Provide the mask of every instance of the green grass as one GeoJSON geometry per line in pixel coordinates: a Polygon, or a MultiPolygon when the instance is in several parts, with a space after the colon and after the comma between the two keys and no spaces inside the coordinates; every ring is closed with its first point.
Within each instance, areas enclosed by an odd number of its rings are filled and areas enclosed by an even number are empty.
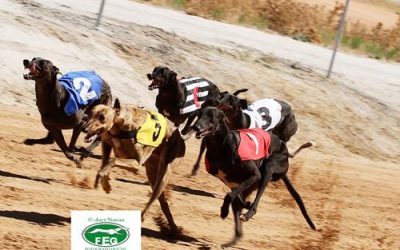
{"type": "Polygon", "coordinates": [[[393,60],[397,58],[398,61],[400,58],[400,47],[396,48],[393,48],[388,50],[385,54],[385,58],[389,60],[393,60]]]}
{"type": "Polygon", "coordinates": [[[358,37],[353,37],[350,42],[349,45],[352,49],[357,49],[361,47],[361,46],[364,42],[362,38],[358,37]]]}
{"type": "Polygon", "coordinates": [[[258,29],[263,30],[267,28],[268,27],[268,23],[266,19],[264,18],[260,18],[262,17],[258,18],[254,21],[255,28],[256,27],[258,29]]]}
{"type": "Polygon", "coordinates": [[[211,11],[211,13],[210,13],[213,18],[218,20],[222,19],[223,15],[224,15],[224,11],[223,7],[219,6],[214,7],[211,11]]]}
{"type": "Polygon", "coordinates": [[[380,59],[384,58],[385,51],[384,48],[378,45],[371,43],[365,43],[365,47],[364,45],[365,50],[368,54],[371,57],[376,59],[380,59]]]}
{"type": "Polygon", "coordinates": [[[240,24],[245,24],[249,21],[247,21],[248,19],[246,14],[241,14],[238,19],[237,22],[240,24]]]}
{"type": "Polygon", "coordinates": [[[321,42],[324,46],[328,46],[332,44],[335,39],[335,33],[333,32],[328,31],[324,30],[320,30],[319,33],[321,38],[321,42]]]}
{"type": "Polygon", "coordinates": [[[183,9],[184,7],[185,0],[171,0],[171,5],[172,3],[173,7],[180,9],[183,9]]]}

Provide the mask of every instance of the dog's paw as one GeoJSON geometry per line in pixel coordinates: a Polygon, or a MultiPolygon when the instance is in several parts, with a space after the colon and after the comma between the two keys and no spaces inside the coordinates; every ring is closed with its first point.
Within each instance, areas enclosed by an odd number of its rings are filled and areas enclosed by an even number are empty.
{"type": "Polygon", "coordinates": [[[257,211],[255,209],[251,209],[246,213],[244,214],[239,218],[243,221],[247,221],[251,219],[256,213],[257,211]]]}
{"type": "Polygon", "coordinates": [[[220,217],[223,219],[224,219],[228,216],[229,212],[229,206],[231,202],[231,199],[229,195],[226,195],[224,199],[224,202],[222,206],[221,207],[220,217]]]}
{"type": "Polygon", "coordinates": [[[227,217],[229,213],[229,207],[222,206],[221,208],[220,217],[223,219],[227,218],[227,217]]]}
{"type": "Polygon", "coordinates": [[[102,176],[101,181],[102,187],[103,189],[107,194],[111,192],[110,178],[108,175],[103,177],[102,176]]]}
{"type": "Polygon", "coordinates": [[[246,209],[250,209],[252,205],[253,204],[249,201],[247,201],[243,204],[243,208],[246,209]]]}
{"type": "Polygon", "coordinates": [[[78,158],[80,159],[76,158],[75,157],[74,162],[77,168],[83,168],[82,162],[80,158],[78,158]]]}
{"type": "Polygon", "coordinates": [[[35,141],[37,140],[31,139],[27,139],[23,141],[23,144],[27,145],[31,145],[30,146],[35,144],[35,141]]]}
{"type": "Polygon", "coordinates": [[[190,176],[188,177],[192,177],[197,175],[198,169],[193,169],[190,176]]]}

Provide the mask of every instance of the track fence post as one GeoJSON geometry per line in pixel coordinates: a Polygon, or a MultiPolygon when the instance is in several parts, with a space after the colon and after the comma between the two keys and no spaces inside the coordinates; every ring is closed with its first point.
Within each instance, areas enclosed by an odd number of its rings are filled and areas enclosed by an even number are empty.
{"type": "Polygon", "coordinates": [[[97,19],[95,26],[96,29],[100,24],[100,21],[102,16],[105,3],[106,0],[102,0],[100,8],[97,19]]]}
{"type": "Polygon", "coordinates": [[[343,13],[340,20],[338,29],[336,34],[334,47],[329,67],[327,74],[327,78],[330,78],[335,58],[340,41],[341,42],[344,29],[344,26],[349,4],[351,0],[346,0],[346,1],[343,13]]]}

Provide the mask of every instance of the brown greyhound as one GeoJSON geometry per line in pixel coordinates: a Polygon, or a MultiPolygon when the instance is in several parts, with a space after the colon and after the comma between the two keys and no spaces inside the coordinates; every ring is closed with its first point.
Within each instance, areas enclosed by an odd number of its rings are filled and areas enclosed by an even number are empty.
{"type": "Polygon", "coordinates": [[[109,173],[114,164],[110,159],[112,149],[116,158],[129,159],[133,159],[137,160],[139,164],[146,166],[146,173],[153,190],[152,194],[145,208],[142,212],[142,220],[144,220],[147,211],[155,200],[158,199],[162,210],[168,221],[172,233],[178,232],[178,228],[175,223],[168,204],[165,197],[164,192],[172,167],[178,164],[185,153],[185,144],[177,128],[169,121],[164,118],[161,114],[148,111],[133,105],[121,107],[119,100],[117,98],[113,107],[104,105],[97,105],[92,111],[92,115],[86,126],[87,130],[86,140],[89,140],[92,136],[97,135],[101,137],[102,147],[102,162],[101,167],[96,176],[95,187],[100,183],[106,192],[110,192],[111,188],[109,181],[109,173]]]}
{"type": "MultiPolygon", "coordinates": [[[[93,107],[99,104],[107,104],[111,105],[112,99],[110,86],[102,79],[92,71],[69,72],[57,80],[59,70],[51,61],[40,58],[34,58],[30,61],[26,59],[23,62],[24,67],[29,70],[29,74],[24,74],[24,79],[35,81],[36,104],[41,115],[42,124],[49,131],[46,137],[39,139],[26,139],[23,143],[27,145],[42,144],[51,144],[55,141],[67,158],[73,161],[80,167],[80,159],[74,156],[75,145],[87,117],[93,107]],[[73,131],[69,147],[67,147],[62,131],[64,129],[73,129],[73,131]],[[95,81],[97,85],[97,92],[92,90],[95,81]],[[72,86],[65,84],[69,81],[72,82],[72,86]],[[80,103],[73,102],[80,99],[80,103]]],[[[91,150],[99,144],[99,140],[94,140],[92,144],[85,150],[82,158],[90,153],[91,150]]]]}

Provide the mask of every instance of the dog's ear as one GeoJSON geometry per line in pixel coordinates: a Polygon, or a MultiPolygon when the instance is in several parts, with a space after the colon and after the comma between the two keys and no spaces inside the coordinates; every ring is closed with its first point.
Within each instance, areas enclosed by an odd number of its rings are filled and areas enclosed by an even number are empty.
{"type": "Polygon", "coordinates": [[[167,83],[176,82],[177,74],[177,73],[171,70],[169,70],[166,72],[166,76],[165,78],[167,82],[167,83]]]}
{"type": "Polygon", "coordinates": [[[220,119],[220,121],[224,119],[225,119],[225,115],[224,112],[223,112],[220,110],[218,110],[217,117],[219,121],[220,119]]]}
{"type": "Polygon", "coordinates": [[[57,75],[59,72],[59,68],[53,65],[52,68],[52,73],[53,75],[57,75]]]}
{"type": "Polygon", "coordinates": [[[243,99],[239,99],[239,104],[242,109],[247,109],[248,108],[248,104],[247,100],[243,99]]]}
{"type": "Polygon", "coordinates": [[[24,68],[29,68],[30,61],[28,59],[24,59],[23,62],[24,68]]]}
{"type": "Polygon", "coordinates": [[[125,118],[120,116],[116,114],[116,116],[114,118],[113,123],[119,125],[123,125],[125,121],[125,118]]]}
{"type": "Polygon", "coordinates": [[[121,109],[121,107],[120,102],[118,98],[116,98],[114,104],[113,108],[116,109],[121,109]]]}

